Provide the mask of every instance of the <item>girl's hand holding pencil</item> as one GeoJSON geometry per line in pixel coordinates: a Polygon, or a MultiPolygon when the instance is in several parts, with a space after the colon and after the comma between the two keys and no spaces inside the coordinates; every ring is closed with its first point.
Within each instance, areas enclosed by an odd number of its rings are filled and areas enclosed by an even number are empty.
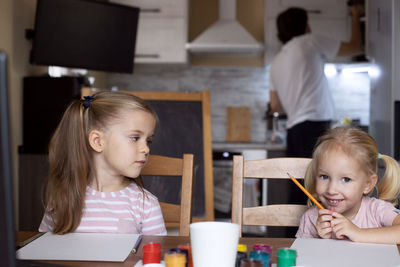
{"type": "Polygon", "coordinates": [[[333,237],[333,230],[331,222],[333,218],[332,214],[333,212],[332,210],[322,209],[320,209],[318,213],[318,218],[316,224],[316,229],[319,236],[321,238],[329,239],[333,237]]]}

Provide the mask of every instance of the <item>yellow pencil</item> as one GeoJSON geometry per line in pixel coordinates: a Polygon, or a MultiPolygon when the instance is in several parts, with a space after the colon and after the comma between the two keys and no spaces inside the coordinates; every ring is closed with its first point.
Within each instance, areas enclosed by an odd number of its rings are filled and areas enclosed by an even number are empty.
{"type": "Polygon", "coordinates": [[[312,201],[321,209],[324,209],[324,207],[309,193],[295,178],[288,173],[287,173],[288,175],[295,184],[308,196],[311,200],[312,201]]]}

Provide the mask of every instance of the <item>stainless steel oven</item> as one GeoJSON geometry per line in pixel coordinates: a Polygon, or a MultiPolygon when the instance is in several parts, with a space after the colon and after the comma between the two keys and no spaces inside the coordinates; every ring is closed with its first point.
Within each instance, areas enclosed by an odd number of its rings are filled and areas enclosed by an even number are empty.
{"type": "Polygon", "coordinates": [[[213,166],[214,188],[214,202],[215,216],[216,220],[222,220],[231,218],[231,210],[232,188],[232,161],[234,155],[241,155],[241,152],[223,151],[213,151],[213,166]]]}

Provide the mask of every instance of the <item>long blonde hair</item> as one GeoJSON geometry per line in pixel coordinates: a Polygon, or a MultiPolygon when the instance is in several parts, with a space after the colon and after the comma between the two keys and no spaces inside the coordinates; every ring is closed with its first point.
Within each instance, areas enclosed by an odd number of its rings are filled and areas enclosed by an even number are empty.
{"type": "MultiPolygon", "coordinates": [[[[44,188],[43,200],[46,213],[51,216],[54,222],[53,233],[62,234],[72,232],[79,226],[81,219],[84,206],[86,187],[94,178],[95,171],[93,161],[92,149],[89,144],[88,137],[91,130],[107,128],[113,121],[119,117],[122,110],[142,110],[151,113],[157,121],[157,116],[153,109],[143,100],[131,94],[118,92],[106,91],[102,91],[88,98],[74,101],[66,110],[49,144],[49,174],[47,182],[44,188]]],[[[133,180],[143,189],[143,184],[140,178],[133,180]]]]}
{"type": "MultiPolygon", "coordinates": [[[[380,178],[376,186],[378,192],[379,198],[390,202],[394,204],[397,204],[400,191],[400,167],[396,160],[389,156],[379,154],[375,140],[367,133],[357,128],[338,127],[328,131],[327,133],[319,138],[314,152],[312,161],[307,170],[305,177],[305,187],[312,195],[316,197],[316,183],[317,171],[320,159],[326,154],[331,151],[339,148],[345,153],[359,162],[359,164],[365,168],[366,173],[370,175],[377,174],[378,166],[378,158],[381,158],[385,164],[385,171],[383,177],[380,178]]],[[[313,205],[310,201],[308,205],[313,205]]]]}

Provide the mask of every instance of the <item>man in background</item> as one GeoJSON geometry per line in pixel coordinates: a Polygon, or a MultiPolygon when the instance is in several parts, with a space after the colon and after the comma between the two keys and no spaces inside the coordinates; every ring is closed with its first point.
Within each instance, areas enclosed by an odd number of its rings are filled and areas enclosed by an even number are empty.
{"type": "Polygon", "coordinates": [[[272,62],[270,73],[270,105],[272,111],[285,112],[288,118],[287,123],[287,156],[294,157],[311,157],[316,140],[329,128],[334,117],[334,105],[327,79],[324,74],[324,65],[326,60],[341,56],[361,54],[361,32],[359,20],[359,10],[357,6],[350,6],[352,17],[352,34],[349,42],[342,42],[323,36],[317,35],[312,33],[308,23],[307,11],[300,8],[290,8],[280,14],[277,19],[278,38],[282,42],[283,46],[272,62]]]}

